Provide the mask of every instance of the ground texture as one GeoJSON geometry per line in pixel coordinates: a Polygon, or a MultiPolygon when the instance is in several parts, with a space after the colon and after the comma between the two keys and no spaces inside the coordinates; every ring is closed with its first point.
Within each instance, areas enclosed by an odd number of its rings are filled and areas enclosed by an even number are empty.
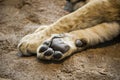
{"type": "Polygon", "coordinates": [[[99,45],[81,52],[75,54],[65,60],[60,62],[42,61],[38,61],[35,56],[31,57],[20,57],[16,56],[17,52],[17,45],[20,39],[25,35],[32,32],[40,25],[50,24],[58,19],[63,16],[67,14],[63,9],[64,3],[65,5],[65,0],[0,0],[0,80],[120,80],[120,36],[113,40],[105,43],[106,44],[99,44],[99,45]]]}

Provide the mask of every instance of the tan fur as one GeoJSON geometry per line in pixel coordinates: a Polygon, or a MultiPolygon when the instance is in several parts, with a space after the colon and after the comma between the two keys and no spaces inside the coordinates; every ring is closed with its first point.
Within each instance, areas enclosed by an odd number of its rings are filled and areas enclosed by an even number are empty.
{"type": "MultiPolygon", "coordinates": [[[[97,44],[104,41],[109,40],[113,38],[119,34],[120,32],[120,27],[118,22],[116,21],[119,20],[120,20],[120,0],[91,0],[91,1],[87,3],[87,4],[80,8],[76,11],[61,18],[60,19],[44,29],[42,29],[42,30],[38,28],[38,30],[37,30],[33,33],[24,37],[20,42],[18,46],[18,47],[20,51],[21,52],[26,55],[30,53],[28,52],[35,53],[36,53],[37,48],[42,44],[42,42],[52,36],[50,35],[53,34],[67,33],[72,36],[73,36],[73,40],[69,37],[62,40],[70,40],[70,45],[75,45],[72,43],[74,43],[76,39],[84,39],[87,41],[87,45],[89,46],[97,44]],[[78,30],[79,29],[81,30],[78,30]]],[[[75,49],[72,50],[68,52],[68,53],[63,56],[63,58],[73,53],[75,49]]]]}

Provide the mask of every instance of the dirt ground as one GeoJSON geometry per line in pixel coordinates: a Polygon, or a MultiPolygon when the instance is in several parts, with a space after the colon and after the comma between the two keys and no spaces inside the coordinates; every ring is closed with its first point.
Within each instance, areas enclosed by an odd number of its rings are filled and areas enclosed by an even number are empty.
{"type": "Polygon", "coordinates": [[[17,52],[17,45],[20,39],[25,35],[32,32],[41,25],[50,24],[58,19],[62,16],[63,16],[67,14],[63,9],[64,3],[65,5],[65,0],[0,0],[0,80],[120,80],[120,36],[111,41],[109,41],[103,44],[100,44],[96,46],[81,52],[75,54],[65,60],[60,62],[44,61],[37,61],[36,56],[30,57],[20,57],[16,56],[17,52]]]}

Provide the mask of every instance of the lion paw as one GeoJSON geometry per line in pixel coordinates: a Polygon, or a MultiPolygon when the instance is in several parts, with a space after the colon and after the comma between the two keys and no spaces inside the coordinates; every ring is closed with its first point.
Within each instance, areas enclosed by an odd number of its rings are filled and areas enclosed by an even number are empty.
{"type": "Polygon", "coordinates": [[[71,35],[67,34],[56,34],[58,35],[53,35],[52,37],[45,41],[44,41],[42,45],[38,47],[37,51],[37,55],[38,59],[54,60],[60,60],[68,56],[70,56],[70,55],[78,50],[78,47],[82,49],[82,46],[83,48],[86,44],[85,41],[81,40],[77,40],[73,39],[71,35]]]}
{"type": "Polygon", "coordinates": [[[30,56],[36,54],[37,47],[39,46],[41,41],[43,40],[41,39],[43,35],[42,32],[43,31],[45,30],[47,26],[43,25],[45,26],[40,26],[34,33],[26,35],[26,36],[21,39],[19,44],[18,45],[19,53],[16,55],[21,56],[30,56]]]}
{"type": "Polygon", "coordinates": [[[36,52],[38,45],[36,44],[39,44],[39,41],[33,37],[35,37],[35,34],[29,34],[31,35],[26,35],[20,42],[18,45],[18,47],[19,51],[18,56],[31,56],[36,53],[36,52]]]}

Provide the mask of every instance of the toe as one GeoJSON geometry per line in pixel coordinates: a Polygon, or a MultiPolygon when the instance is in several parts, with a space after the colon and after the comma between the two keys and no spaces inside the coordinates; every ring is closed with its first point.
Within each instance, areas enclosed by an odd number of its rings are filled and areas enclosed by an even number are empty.
{"type": "Polygon", "coordinates": [[[26,42],[24,42],[18,45],[18,47],[19,51],[17,55],[20,57],[21,55],[21,57],[24,56],[31,56],[31,55],[28,50],[27,51],[28,46],[26,42]]]}
{"type": "Polygon", "coordinates": [[[67,52],[70,48],[71,47],[66,44],[64,44],[64,47],[62,51],[63,53],[67,52]]]}
{"type": "Polygon", "coordinates": [[[58,51],[55,51],[54,56],[53,54],[53,58],[59,60],[62,56],[62,52],[58,51]]]}
{"type": "Polygon", "coordinates": [[[18,46],[19,52],[24,53],[26,53],[26,49],[27,45],[26,42],[22,42],[24,43],[20,43],[18,46]]]}
{"type": "Polygon", "coordinates": [[[46,52],[45,50],[44,56],[49,56],[53,54],[54,52],[52,48],[48,48],[46,52]]]}
{"type": "Polygon", "coordinates": [[[48,48],[48,46],[46,45],[42,45],[39,50],[40,53],[46,51],[48,48]]]}

